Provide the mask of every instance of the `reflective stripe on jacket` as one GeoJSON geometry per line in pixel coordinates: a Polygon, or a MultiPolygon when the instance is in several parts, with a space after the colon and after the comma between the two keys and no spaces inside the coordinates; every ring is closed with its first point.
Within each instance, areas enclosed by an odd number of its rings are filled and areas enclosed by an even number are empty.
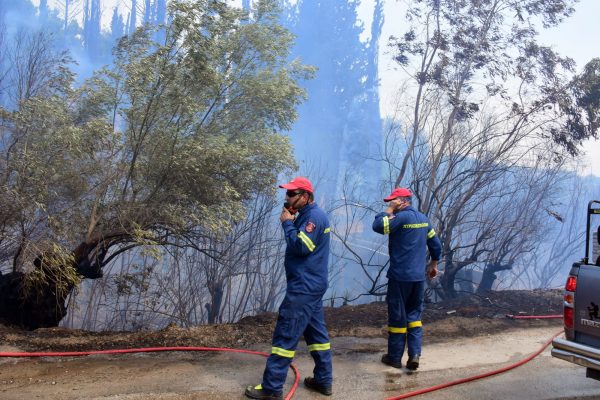
{"type": "Polygon", "coordinates": [[[425,280],[426,255],[428,247],[433,260],[439,260],[441,253],[441,243],[427,217],[410,206],[395,213],[391,216],[384,212],[377,214],[373,223],[373,230],[381,234],[389,234],[389,244],[390,266],[386,277],[400,281],[421,281],[425,280]]]}
{"type": "Polygon", "coordinates": [[[287,220],[282,223],[287,245],[284,262],[287,280],[287,291],[292,293],[313,294],[324,294],[328,287],[328,263],[330,240],[330,228],[328,219],[324,211],[319,208],[315,202],[307,205],[300,210],[297,217],[294,221],[287,220]]]}

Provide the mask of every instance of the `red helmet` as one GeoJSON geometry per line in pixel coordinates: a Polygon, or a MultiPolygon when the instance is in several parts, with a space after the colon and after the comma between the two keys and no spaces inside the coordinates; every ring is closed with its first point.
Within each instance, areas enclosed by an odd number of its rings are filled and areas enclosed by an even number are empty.
{"type": "Polygon", "coordinates": [[[294,178],[289,182],[290,183],[279,185],[280,189],[281,188],[289,190],[298,190],[298,189],[307,191],[308,192],[313,193],[313,188],[311,183],[308,179],[304,177],[299,176],[294,178]]]}
{"type": "Polygon", "coordinates": [[[413,195],[411,191],[409,189],[405,188],[395,188],[390,195],[382,199],[386,202],[388,202],[397,198],[402,197],[410,197],[413,195]]]}

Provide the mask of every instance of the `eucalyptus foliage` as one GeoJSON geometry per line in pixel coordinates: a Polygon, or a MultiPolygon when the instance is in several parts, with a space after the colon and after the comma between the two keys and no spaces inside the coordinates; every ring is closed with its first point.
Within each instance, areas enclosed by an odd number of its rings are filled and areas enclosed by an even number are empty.
{"type": "MultiPolygon", "coordinates": [[[[441,136],[449,138],[456,125],[478,119],[480,110],[492,101],[498,110],[510,112],[513,117],[540,126],[531,135],[556,143],[572,155],[576,155],[583,139],[597,134],[585,119],[580,121],[586,126],[582,131],[572,130],[569,121],[571,115],[582,112],[570,89],[575,83],[569,79],[575,70],[574,60],[559,55],[553,49],[538,42],[538,29],[556,26],[573,13],[576,0],[450,0],[414,0],[407,11],[408,28],[405,34],[392,40],[396,61],[410,74],[416,89],[408,155],[414,150],[418,134],[426,125],[421,115],[427,107],[433,93],[444,101],[448,111],[441,136]],[[565,104],[572,106],[566,111],[565,104]]],[[[401,182],[407,171],[408,166],[405,160],[398,175],[397,184],[401,182]]],[[[560,158],[561,149],[555,155],[560,158]]]]}
{"type": "Polygon", "coordinates": [[[491,288],[497,272],[511,269],[525,259],[524,255],[539,246],[539,238],[550,233],[552,226],[545,225],[549,215],[553,215],[562,176],[559,171],[566,161],[577,154],[584,139],[597,136],[599,104],[597,98],[598,64],[591,61],[581,75],[575,75],[575,62],[539,42],[538,29],[556,26],[574,12],[575,0],[412,0],[407,9],[405,34],[391,40],[397,62],[409,78],[397,105],[402,119],[399,123],[407,149],[400,154],[391,136],[386,146],[386,159],[391,160],[390,174],[395,186],[409,186],[414,192],[420,208],[432,219],[443,243],[443,296],[455,296],[455,279],[458,272],[469,266],[485,268],[488,279],[484,289],[491,288]]]}

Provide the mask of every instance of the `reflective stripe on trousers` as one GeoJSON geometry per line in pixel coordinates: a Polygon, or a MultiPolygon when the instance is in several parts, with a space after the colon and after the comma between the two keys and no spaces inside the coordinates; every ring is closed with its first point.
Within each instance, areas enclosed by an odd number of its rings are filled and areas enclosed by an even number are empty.
{"type": "Polygon", "coordinates": [[[311,295],[287,293],[280,307],[277,323],[273,335],[272,352],[268,358],[262,381],[262,387],[268,391],[279,393],[283,388],[289,367],[294,357],[299,338],[303,335],[309,348],[310,353],[315,362],[314,377],[319,384],[332,385],[332,359],[330,342],[324,319],[322,303],[322,295],[311,295]]]}
{"type": "Polygon", "coordinates": [[[386,300],[388,305],[388,355],[392,361],[400,361],[407,345],[409,356],[421,356],[422,336],[423,335],[421,317],[424,306],[424,295],[425,281],[413,282],[403,282],[390,279],[388,281],[388,292],[386,300]]]}

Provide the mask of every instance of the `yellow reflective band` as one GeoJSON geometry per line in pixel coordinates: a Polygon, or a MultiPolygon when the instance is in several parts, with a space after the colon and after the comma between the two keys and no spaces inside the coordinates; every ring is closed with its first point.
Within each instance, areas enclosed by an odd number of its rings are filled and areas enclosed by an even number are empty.
{"type": "Polygon", "coordinates": [[[253,388],[257,390],[262,390],[262,384],[260,384],[256,386],[253,388]]]}
{"type": "Polygon", "coordinates": [[[427,227],[430,225],[427,223],[419,223],[417,224],[405,224],[404,223],[403,228],[408,228],[412,229],[417,228],[422,228],[427,227]]]}
{"type": "Polygon", "coordinates": [[[324,233],[328,233],[332,230],[330,228],[326,228],[324,231],[324,233]]]}
{"type": "Polygon", "coordinates": [[[388,331],[391,333],[407,333],[407,328],[405,327],[400,328],[388,326],[388,331]]]}
{"type": "Polygon", "coordinates": [[[312,252],[316,247],[312,241],[303,231],[299,231],[298,236],[303,243],[305,244],[308,249],[308,250],[312,252]]]}
{"type": "Polygon", "coordinates": [[[409,330],[411,328],[422,327],[422,321],[413,321],[415,322],[410,322],[409,321],[408,326],[409,330]]]}
{"type": "Polygon", "coordinates": [[[389,218],[390,217],[386,216],[384,217],[383,218],[383,225],[384,223],[383,232],[385,234],[389,234],[390,232],[389,222],[389,218]]]}
{"type": "Polygon", "coordinates": [[[433,238],[436,234],[435,230],[433,228],[428,232],[427,237],[429,239],[433,238]]]}
{"type": "Polygon", "coordinates": [[[329,343],[325,343],[323,344],[313,344],[308,346],[308,349],[310,352],[315,351],[321,351],[330,350],[331,346],[331,344],[329,343]]]}
{"type": "Polygon", "coordinates": [[[271,353],[274,354],[278,355],[282,357],[291,358],[293,358],[295,354],[295,351],[286,350],[278,347],[272,347],[272,349],[271,353]]]}

